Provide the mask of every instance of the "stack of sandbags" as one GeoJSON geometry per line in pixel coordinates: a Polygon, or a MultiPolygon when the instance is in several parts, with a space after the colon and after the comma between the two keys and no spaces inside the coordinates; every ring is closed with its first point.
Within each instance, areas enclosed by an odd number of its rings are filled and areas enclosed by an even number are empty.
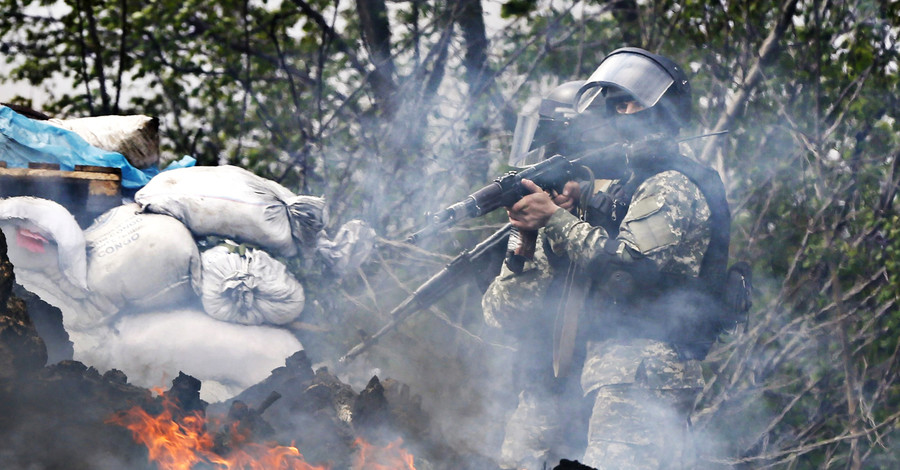
{"type": "Polygon", "coordinates": [[[296,195],[279,184],[234,166],[178,168],[158,175],[135,195],[136,202],[115,207],[98,217],[83,232],[66,209],[53,202],[28,198],[0,201],[0,226],[11,240],[10,259],[41,280],[48,302],[63,308],[65,326],[74,345],[75,359],[102,369],[118,368],[143,385],[158,385],[182,370],[208,382],[224,395],[233,394],[259,380],[301,346],[291,332],[281,327],[297,321],[306,301],[303,286],[278,257],[291,257],[317,263],[324,273],[339,277],[354,270],[369,257],[375,238],[373,230],[357,219],[342,225],[332,241],[323,230],[329,218],[323,198],[296,195]],[[221,237],[227,242],[201,252],[195,237],[221,237]]]}
{"type": "Polygon", "coordinates": [[[320,232],[329,221],[324,199],[312,196],[296,195],[276,182],[261,177],[236,166],[182,168],[165,172],[155,177],[134,196],[142,211],[172,216],[184,223],[192,233],[198,236],[214,235],[259,246],[278,256],[291,257],[314,248],[320,232]]]}
{"type": "MultiPolygon", "coordinates": [[[[63,311],[63,322],[74,349],[73,358],[101,370],[122,369],[134,384],[150,387],[163,385],[183,371],[203,380],[206,400],[224,400],[261,380],[303,346],[289,330],[261,323],[282,324],[292,320],[302,312],[303,289],[284,266],[260,250],[225,250],[226,264],[248,275],[243,279],[219,279],[225,286],[235,281],[247,289],[233,288],[247,297],[238,297],[210,315],[199,309],[197,290],[202,286],[199,249],[192,235],[182,223],[170,216],[138,212],[137,204],[124,204],[101,215],[83,232],[67,209],[52,201],[29,197],[0,199],[0,226],[8,240],[8,252],[20,283],[63,311]]],[[[214,259],[221,249],[208,250],[206,259],[214,259]]]]}

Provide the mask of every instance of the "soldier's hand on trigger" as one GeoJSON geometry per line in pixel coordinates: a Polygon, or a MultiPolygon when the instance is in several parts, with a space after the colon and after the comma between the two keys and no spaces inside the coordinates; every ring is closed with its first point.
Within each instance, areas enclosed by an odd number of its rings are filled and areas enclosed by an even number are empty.
{"type": "Polygon", "coordinates": [[[550,190],[550,195],[553,202],[558,206],[569,211],[571,211],[576,205],[580,197],[580,185],[574,181],[569,181],[564,186],[562,192],[557,192],[554,190],[550,190]]]}
{"type": "Polygon", "coordinates": [[[553,200],[550,195],[532,181],[524,178],[521,183],[525,189],[531,192],[525,196],[508,208],[508,213],[511,224],[521,230],[536,230],[546,225],[550,218],[560,207],[553,200]]]}

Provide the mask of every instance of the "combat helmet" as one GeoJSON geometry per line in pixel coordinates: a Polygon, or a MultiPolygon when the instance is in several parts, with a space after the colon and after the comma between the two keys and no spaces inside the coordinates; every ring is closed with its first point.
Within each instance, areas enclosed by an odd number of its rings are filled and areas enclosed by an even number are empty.
{"type": "MultiPolygon", "coordinates": [[[[624,47],[616,50],[607,55],[596,69],[577,92],[575,108],[580,113],[585,112],[589,107],[596,106],[598,100],[613,95],[612,91],[621,91],[637,100],[644,108],[654,110],[660,121],[667,126],[675,133],[690,122],[692,117],[692,96],[690,84],[684,70],[673,61],[667,58],[636,47],[624,47]]],[[[608,101],[604,104],[610,112],[615,103],[608,101]]]]}

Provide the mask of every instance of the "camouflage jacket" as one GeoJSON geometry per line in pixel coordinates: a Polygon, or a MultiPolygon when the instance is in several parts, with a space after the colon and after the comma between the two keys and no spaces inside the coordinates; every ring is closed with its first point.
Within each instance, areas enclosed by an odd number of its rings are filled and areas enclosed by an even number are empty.
{"type": "MultiPolygon", "coordinates": [[[[612,259],[619,263],[628,263],[642,257],[651,260],[660,272],[691,276],[698,276],[702,259],[710,238],[710,209],[699,188],[684,175],[674,171],[667,171],[648,178],[635,191],[612,246],[614,250],[607,246],[610,236],[602,227],[589,225],[564,209],[559,209],[539,232],[537,247],[534,257],[525,263],[524,271],[516,274],[504,266],[481,299],[485,321],[490,325],[502,328],[515,336],[528,337],[521,332],[539,330],[552,331],[552,316],[548,315],[545,298],[549,296],[553,279],[563,275],[552,261],[554,257],[564,257],[594,272],[600,272],[612,259]]],[[[631,366],[617,368],[615,374],[633,375],[646,354],[641,354],[631,366]]],[[[598,375],[607,375],[613,371],[599,371],[598,375]]],[[[645,338],[638,338],[641,344],[645,343],[645,338]]],[[[647,351],[647,345],[638,348],[647,351]]]]}
{"type": "MultiPolygon", "coordinates": [[[[618,261],[627,263],[634,260],[638,254],[652,260],[659,272],[698,276],[703,255],[709,241],[709,208],[698,187],[682,174],[674,171],[667,171],[651,177],[638,187],[623,219],[615,243],[615,255],[618,261]]],[[[548,247],[554,255],[566,257],[581,266],[597,268],[610,260],[606,245],[610,237],[602,227],[590,225],[567,211],[559,209],[539,233],[539,241],[534,258],[526,262],[523,272],[517,275],[504,266],[483,297],[482,304],[486,322],[495,327],[515,327],[514,323],[525,321],[543,307],[542,297],[546,294],[550,278],[564,273],[556,273],[545,251],[548,247]]]]}
{"type": "MultiPolygon", "coordinates": [[[[628,263],[642,257],[651,260],[660,272],[692,276],[698,276],[702,259],[710,238],[710,209],[699,188],[680,172],[668,171],[650,177],[639,186],[632,197],[614,242],[602,227],[590,225],[563,209],[559,209],[539,232],[535,255],[518,275],[504,265],[481,299],[485,322],[521,338],[534,338],[535,332],[553,332],[553,314],[547,310],[545,299],[550,296],[554,278],[565,275],[553,260],[564,257],[583,267],[592,267],[596,273],[598,265],[611,262],[628,263]],[[608,244],[612,243],[616,255],[611,259],[608,244]]],[[[582,385],[586,393],[604,384],[634,382],[642,373],[659,377],[646,382],[657,382],[668,388],[692,387],[700,382],[699,367],[695,362],[679,364],[673,361],[677,354],[663,341],[645,338],[639,334],[629,338],[618,337],[589,341],[582,377],[582,385]]],[[[604,312],[590,312],[583,317],[600,317],[604,312]]]]}

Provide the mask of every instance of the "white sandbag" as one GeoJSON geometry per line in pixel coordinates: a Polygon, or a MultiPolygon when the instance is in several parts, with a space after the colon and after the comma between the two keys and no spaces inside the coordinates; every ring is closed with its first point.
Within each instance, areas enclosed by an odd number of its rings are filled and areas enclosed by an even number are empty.
{"type": "Polygon", "coordinates": [[[237,250],[235,246],[220,245],[204,252],[201,257],[203,267],[201,297],[204,310],[213,318],[224,321],[249,325],[259,325],[265,323],[280,325],[286,324],[298,318],[303,309],[305,300],[303,287],[292,275],[283,264],[263,251],[255,249],[237,250]]]}
{"type": "Polygon", "coordinates": [[[166,171],[156,176],[134,196],[143,211],[173,216],[183,222],[197,236],[214,235],[260,246],[278,255],[291,257],[297,254],[298,246],[314,248],[317,235],[327,223],[328,214],[323,198],[311,196],[297,196],[279,184],[235,166],[218,166],[214,167],[192,167],[166,171]]]}
{"type": "Polygon", "coordinates": [[[16,282],[48,303],[60,309],[63,315],[63,326],[68,331],[87,330],[95,328],[107,321],[116,311],[114,306],[90,292],[87,287],[85,239],[82,231],[72,215],[62,206],[52,201],[30,197],[18,197],[0,200],[0,227],[6,238],[8,256],[13,265],[16,282]]]}
{"type": "Polygon", "coordinates": [[[87,278],[90,289],[106,298],[119,308],[130,307],[138,309],[154,308],[196,300],[201,273],[199,251],[189,230],[178,220],[165,215],[140,213],[138,205],[132,203],[116,207],[99,216],[85,231],[88,257],[87,278]]]}
{"type": "Polygon", "coordinates": [[[115,116],[111,115],[93,117],[66,119],[51,119],[46,122],[62,128],[73,131],[93,146],[106,150],[120,153],[134,166],[141,169],[147,168],[158,164],[160,156],[159,145],[159,119],[142,115],[115,116]]]}
{"type": "Polygon", "coordinates": [[[97,329],[91,337],[76,336],[76,359],[103,371],[115,368],[124,372],[132,384],[144,387],[167,387],[180,371],[202,380],[201,398],[211,402],[224,400],[265,379],[273,369],[284,365],[285,359],[303,347],[293,334],[284,329],[270,326],[249,326],[217,321],[197,309],[145,313],[121,317],[110,330],[97,329]]]}
{"type": "Polygon", "coordinates": [[[82,331],[90,331],[107,324],[115,315],[118,309],[103,297],[73,285],[58,271],[51,270],[39,271],[15,267],[16,282],[49,304],[60,309],[63,317],[63,327],[71,336],[73,332],[82,331]]]}
{"type": "Polygon", "coordinates": [[[70,212],[61,205],[53,201],[31,197],[13,197],[0,200],[0,223],[6,236],[10,261],[16,266],[38,272],[49,270],[53,264],[57,265],[59,271],[74,285],[82,289],[87,289],[85,240],[82,230],[70,212]]]}
{"type": "Polygon", "coordinates": [[[325,264],[336,277],[342,277],[347,273],[355,270],[368,259],[374,246],[376,234],[374,230],[361,220],[351,220],[344,224],[338,231],[333,240],[329,240],[324,236],[320,236],[317,246],[317,251],[325,264]]]}

